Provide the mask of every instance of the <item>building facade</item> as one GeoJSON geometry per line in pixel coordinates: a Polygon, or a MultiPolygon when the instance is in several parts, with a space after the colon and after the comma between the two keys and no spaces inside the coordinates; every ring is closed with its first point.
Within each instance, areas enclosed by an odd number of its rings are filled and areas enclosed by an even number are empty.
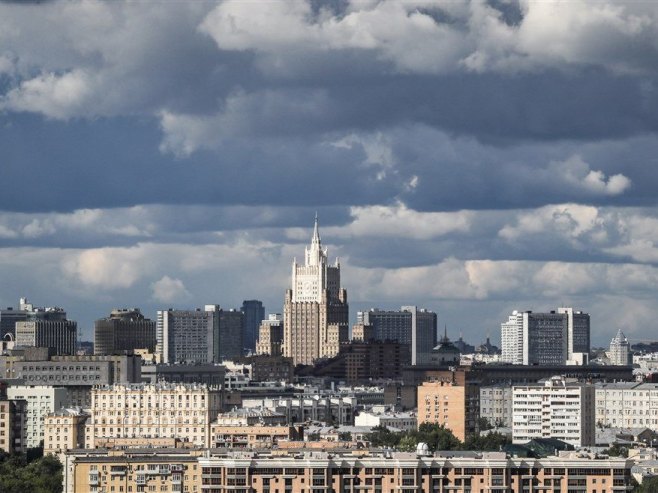
{"type": "Polygon", "coordinates": [[[25,444],[26,448],[30,448],[39,447],[45,438],[45,419],[46,415],[66,406],[67,402],[67,390],[61,387],[41,386],[31,386],[21,385],[19,386],[12,386],[7,389],[7,396],[9,400],[20,401],[26,401],[25,416],[25,444]]]}
{"type": "Polygon", "coordinates": [[[240,311],[244,314],[244,334],[243,338],[244,342],[243,347],[253,353],[256,349],[256,342],[259,337],[259,328],[265,317],[265,311],[262,302],[258,300],[244,300],[240,311]]]}
{"type": "Polygon", "coordinates": [[[85,423],[89,415],[79,408],[65,408],[46,415],[44,422],[44,454],[56,454],[64,452],[71,449],[83,448],[85,443],[84,437],[85,427],[85,423]]]}
{"type": "Polygon", "coordinates": [[[207,447],[209,443],[209,424],[221,409],[221,389],[209,387],[202,384],[186,384],[158,383],[156,384],[143,384],[100,386],[93,389],[90,416],[85,427],[85,448],[94,448],[106,440],[117,438],[177,438],[185,441],[194,446],[207,447]]]}
{"type": "Polygon", "coordinates": [[[302,266],[294,260],[292,266],[292,288],[286,291],[284,303],[284,337],[283,352],[284,356],[292,358],[294,364],[310,365],[319,359],[332,357],[338,354],[341,344],[348,341],[349,334],[347,292],[340,285],[340,265],[337,258],[333,266],[328,265],[328,250],[322,248],[316,216],[311,245],[305,251],[305,262],[302,266]]]}
{"type": "Polygon", "coordinates": [[[480,389],[480,419],[486,419],[489,425],[499,427],[512,427],[512,407],[513,397],[512,386],[505,384],[498,384],[496,385],[482,386],[480,389]]]}
{"type": "Polygon", "coordinates": [[[357,324],[371,326],[370,334],[373,339],[383,341],[394,341],[404,344],[408,344],[410,348],[412,365],[422,365],[430,363],[432,350],[438,343],[437,328],[437,316],[434,312],[414,306],[402,306],[400,310],[384,310],[374,309],[357,313],[357,324]]]}
{"type": "Polygon", "coordinates": [[[102,452],[70,451],[64,458],[64,493],[133,492],[188,493],[272,493],[303,492],[428,493],[503,491],[507,493],[586,491],[590,493],[610,493],[624,491],[631,482],[632,461],[621,458],[604,459],[591,457],[511,458],[500,452],[467,453],[461,452],[431,456],[422,453],[408,453],[377,450],[367,451],[327,451],[293,448],[288,450],[251,452],[235,451],[204,453],[197,451],[163,449],[117,451],[111,455],[102,452]]]}
{"type": "Polygon", "coordinates": [[[610,343],[608,357],[611,365],[628,365],[632,363],[632,354],[629,342],[625,335],[620,329],[610,343]]]}
{"type": "Polygon", "coordinates": [[[157,312],[156,329],[157,346],[156,351],[160,356],[163,363],[211,363],[216,361],[218,347],[215,347],[215,340],[219,345],[219,329],[218,316],[219,308],[215,305],[207,305],[204,310],[166,310],[157,312]]]}
{"type": "Polygon", "coordinates": [[[269,314],[268,319],[262,320],[259,329],[259,335],[256,347],[256,354],[260,355],[281,356],[282,354],[283,337],[284,331],[283,317],[279,314],[269,314]]]}
{"type": "Polygon", "coordinates": [[[27,400],[18,400],[0,399],[0,450],[8,454],[19,453],[23,453],[27,452],[26,436],[27,400]]]}
{"type": "Polygon", "coordinates": [[[77,335],[77,322],[66,319],[66,313],[62,311],[52,311],[49,317],[16,322],[16,346],[29,346],[53,348],[56,355],[75,355],[76,351],[77,335]]]}
{"type": "Polygon", "coordinates": [[[120,351],[131,351],[137,349],[145,349],[151,353],[155,352],[156,344],[156,323],[150,319],[146,319],[138,308],[130,309],[116,309],[112,311],[109,317],[97,320],[94,324],[94,355],[110,355],[120,351]]]}
{"type": "Polygon", "coordinates": [[[562,377],[554,377],[541,384],[513,387],[513,412],[512,421],[513,443],[525,443],[533,439],[542,438],[554,438],[568,443],[576,447],[590,446],[595,444],[595,393],[594,386],[590,384],[568,381],[562,377]]]}
{"type": "Polygon", "coordinates": [[[219,360],[241,357],[243,354],[243,349],[244,345],[243,340],[245,329],[245,314],[241,311],[232,309],[228,310],[219,309],[218,313],[219,321],[218,336],[219,334],[219,347],[217,352],[219,360]]]}
{"type": "Polygon", "coordinates": [[[546,313],[535,313],[530,311],[520,312],[515,310],[509,317],[507,322],[501,323],[502,361],[507,363],[529,365],[560,365],[570,362],[586,362],[590,348],[590,318],[588,314],[565,307],[546,313]]]}
{"type": "Polygon", "coordinates": [[[477,385],[467,382],[443,381],[426,382],[419,386],[417,391],[418,425],[429,423],[442,425],[451,430],[459,440],[465,441],[468,436],[479,431],[479,389],[477,385]]]}
{"type": "Polygon", "coordinates": [[[7,377],[17,379],[27,385],[45,385],[63,387],[67,389],[67,407],[88,407],[91,403],[91,390],[94,385],[110,385],[116,383],[139,383],[141,379],[141,357],[133,355],[105,355],[97,356],[86,355],[82,356],[53,356],[47,359],[25,358],[13,362],[7,377]]]}
{"type": "Polygon", "coordinates": [[[636,428],[646,427],[658,432],[658,384],[650,383],[622,382],[596,384],[596,425],[617,428],[636,428]]]}

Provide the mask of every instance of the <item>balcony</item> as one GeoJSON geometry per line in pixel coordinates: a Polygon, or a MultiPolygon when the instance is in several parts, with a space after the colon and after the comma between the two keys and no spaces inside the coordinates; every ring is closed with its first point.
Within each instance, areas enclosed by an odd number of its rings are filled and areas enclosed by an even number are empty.
{"type": "Polygon", "coordinates": [[[99,483],[99,477],[97,473],[95,474],[89,474],[89,485],[92,486],[97,486],[99,483]]]}

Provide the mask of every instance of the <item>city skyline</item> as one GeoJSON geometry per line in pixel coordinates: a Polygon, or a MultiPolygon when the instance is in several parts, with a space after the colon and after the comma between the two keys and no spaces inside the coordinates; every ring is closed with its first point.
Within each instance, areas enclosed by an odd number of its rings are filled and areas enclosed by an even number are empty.
{"type": "Polygon", "coordinates": [[[302,255],[314,211],[318,212],[332,257],[339,256],[352,314],[374,307],[388,309],[413,304],[435,311],[454,339],[461,330],[467,340],[478,343],[488,331],[496,341],[499,324],[512,310],[543,310],[566,305],[591,313],[592,346],[606,346],[619,329],[633,342],[653,338],[658,318],[658,211],[657,204],[658,98],[657,6],[644,2],[394,2],[89,2],[0,2],[0,182],[0,306],[15,306],[22,295],[43,306],[62,305],[82,330],[82,339],[90,340],[93,321],[113,309],[138,306],[152,319],[157,309],[198,307],[211,302],[235,309],[246,299],[261,299],[268,312],[282,312],[291,259],[302,255]]]}

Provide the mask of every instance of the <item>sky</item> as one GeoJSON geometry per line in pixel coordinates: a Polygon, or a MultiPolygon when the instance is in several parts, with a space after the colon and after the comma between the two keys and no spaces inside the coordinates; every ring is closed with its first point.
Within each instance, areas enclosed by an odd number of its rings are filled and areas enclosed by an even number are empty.
{"type": "Polygon", "coordinates": [[[293,1],[89,1],[0,2],[0,306],[16,306],[21,295],[39,306],[62,306],[81,327],[80,339],[92,339],[93,321],[116,307],[139,307],[151,318],[157,309],[198,307],[211,303],[238,308],[244,299],[261,299],[268,312],[281,312],[293,258],[302,259],[317,210],[323,243],[340,261],[353,321],[358,309],[415,304],[437,311],[440,326],[472,343],[500,339],[500,325],[514,309],[544,311],[567,305],[591,313],[593,345],[607,345],[619,328],[633,341],[658,339],[658,2],[488,0],[480,1],[297,0],[293,1]]]}

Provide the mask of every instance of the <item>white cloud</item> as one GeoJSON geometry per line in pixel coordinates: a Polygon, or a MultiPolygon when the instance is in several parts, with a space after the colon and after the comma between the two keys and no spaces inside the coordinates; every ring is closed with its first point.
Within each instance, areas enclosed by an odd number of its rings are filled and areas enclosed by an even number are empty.
{"type": "Polygon", "coordinates": [[[41,113],[48,117],[59,119],[65,119],[88,112],[88,107],[92,102],[93,89],[90,75],[82,70],[76,70],[60,75],[52,73],[46,73],[34,78],[21,82],[20,86],[9,91],[0,101],[0,108],[20,112],[30,112],[41,113]]]}
{"type": "Polygon", "coordinates": [[[62,265],[62,270],[67,277],[79,281],[84,285],[102,290],[108,290],[126,288],[130,287],[142,277],[152,271],[154,267],[154,258],[148,255],[149,248],[139,245],[131,248],[101,248],[85,250],[78,253],[73,253],[66,258],[62,265]]]}
{"type": "Polygon", "coordinates": [[[617,174],[607,177],[602,171],[590,169],[589,164],[584,161],[580,155],[574,155],[563,161],[554,161],[549,164],[548,170],[555,175],[557,179],[561,180],[566,184],[572,187],[594,195],[604,195],[613,196],[621,194],[630,188],[631,184],[631,180],[622,174],[617,174]]]}
{"type": "Polygon", "coordinates": [[[355,238],[366,237],[397,237],[414,239],[418,240],[436,238],[451,233],[463,233],[469,231],[473,218],[478,214],[473,211],[441,212],[419,212],[408,208],[405,204],[399,202],[392,206],[377,206],[351,207],[352,222],[345,226],[324,228],[329,236],[342,238],[351,237],[355,238]]]}
{"type": "Polygon", "coordinates": [[[583,235],[593,233],[603,228],[605,221],[597,207],[572,203],[544,206],[536,209],[516,213],[515,224],[507,224],[499,230],[498,235],[509,241],[515,241],[519,239],[525,239],[532,235],[558,235],[570,241],[576,240],[583,235]]]}
{"type": "Polygon", "coordinates": [[[151,284],[152,294],[153,299],[160,302],[167,303],[187,301],[191,297],[191,293],[186,288],[183,282],[179,279],[171,278],[165,275],[157,281],[151,284]]]}
{"type": "Polygon", "coordinates": [[[392,62],[402,72],[436,72],[455,65],[464,52],[464,41],[462,35],[452,27],[434,22],[431,16],[420,12],[418,7],[427,6],[427,2],[405,2],[387,1],[367,3],[353,3],[349,11],[342,17],[333,16],[326,10],[313,19],[309,2],[269,2],[262,4],[229,0],[216,7],[204,20],[200,27],[202,31],[211,35],[220,49],[243,50],[254,50],[269,53],[297,52],[306,50],[321,51],[351,49],[370,50],[381,59],[392,62]]]}

